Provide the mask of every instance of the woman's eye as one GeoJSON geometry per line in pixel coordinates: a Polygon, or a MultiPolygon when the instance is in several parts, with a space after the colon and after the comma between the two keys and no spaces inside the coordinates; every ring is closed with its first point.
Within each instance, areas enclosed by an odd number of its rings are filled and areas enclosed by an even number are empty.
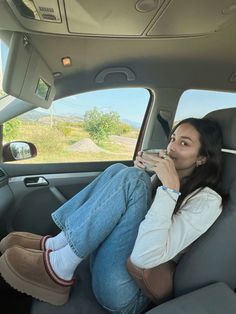
{"type": "Polygon", "coordinates": [[[184,146],[188,145],[187,144],[187,142],[183,141],[181,141],[181,145],[184,146]]]}

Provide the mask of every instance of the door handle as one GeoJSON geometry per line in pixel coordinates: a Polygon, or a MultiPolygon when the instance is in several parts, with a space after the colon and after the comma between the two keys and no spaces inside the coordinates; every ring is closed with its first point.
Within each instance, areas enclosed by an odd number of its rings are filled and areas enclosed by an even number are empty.
{"type": "Polygon", "coordinates": [[[33,187],[44,186],[48,186],[49,184],[49,183],[44,177],[40,176],[38,177],[29,177],[24,179],[25,186],[28,187],[33,187]]]}

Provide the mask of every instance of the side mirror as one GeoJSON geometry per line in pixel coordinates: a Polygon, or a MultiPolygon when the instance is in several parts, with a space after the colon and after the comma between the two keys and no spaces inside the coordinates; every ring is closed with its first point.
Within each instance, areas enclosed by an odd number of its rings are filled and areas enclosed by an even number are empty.
{"type": "Polygon", "coordinates": [[[37,156],[37,151],[36,146],[32,143],[28,142],[14,141],[13,142],[7,143],[4,145],[3,146],[3,162],[10,161],[15,161],[27,159],[37,156]]]}

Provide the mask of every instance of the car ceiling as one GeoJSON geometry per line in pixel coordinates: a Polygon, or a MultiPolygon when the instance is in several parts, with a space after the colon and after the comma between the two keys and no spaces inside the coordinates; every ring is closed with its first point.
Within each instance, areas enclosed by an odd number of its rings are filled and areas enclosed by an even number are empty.
{"type": "Polygon", "coordinates": [[[114,86],[127,86],[168,87],[183,89],[196,88],[234,91],[236,86],[236,41],[236,1],[224,0],[151,0],[104,0],[94,1],[82,0],[56,1],[35,0],[36,6],[46,9],[54,8],[55,15],[59,11],[60,23],[50,21],[29,19],[21,16],[12,0],[5,1],[0,0],[0,30],[11,32],[24,32],[53,72],[62,74],[55,78],[56,94],[57,98],[91,89],[107,88],[114,86]],[[135,80],[127,81],[123,76],[112,72],[101,84],[95,79],[101,71],[115,67],[126,67],[134,73],[135,80]],[[62,67],[61,58],[69,55],[72,60],[72,67],[62,67]]]}

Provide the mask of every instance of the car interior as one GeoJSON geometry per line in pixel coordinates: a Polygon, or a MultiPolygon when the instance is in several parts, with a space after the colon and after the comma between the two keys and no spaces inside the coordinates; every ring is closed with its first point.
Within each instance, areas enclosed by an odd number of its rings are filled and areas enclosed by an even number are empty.
{"type": "MultiPolygon", "coordinates": [[[[59,231],[52,221],[51,215],[54,210],[85,187],[110,165],[118,161],[132,167],[137,152],[143,149],[161,148],[166,147],[171,128],[180,118],[179,111],[184,117],[198,115],[214,118],[220,125],[223,136],[223,176],[221,185],[228,198],[221,215],[209,230],[194,242],[178,263],[174,277],[174,294],[172,299],[160,304],[152,304],[143,312],[153,314],[236,314],[236,308],[236,118],[236,41],[235,37],[236,23],[236,0],[128,0],[124,1],[104,0],[97,1],[73,0],[0,0],[0,39],[6,50],[0,50],[0,56],[6,63],[0,69],[0,239],[12,231],[26,231],[44,235],[48,234],[55,235],[59,231]],[[17,135],[5,127],[14,119],[32,112],[56,111],[56,103],[63,104],[67,111],[75,95],[82,96],[92,92],[110,92],[119,89],[145,90],[147,96],[139,125],[135,130],[136,137],[129,155],[107,155],[103,150],[104,158],[94,159],[95,153],[91,151],[85,154],[83,159],[66,159],[63,154],[57,158],[51,157],[57,144],[62,151],[62,137],[57,132],[47,149],[48,159],[43,159],[39,144],[33,141],[22,131],[17,135]],[[209,98],[214,93],[215,98],[209,98]]],[[[76,272],[77,281],[71,292],[70,299],[65,305],[55,306],[32,298],[15,290],[0,277],[0,300],[6,314],[69,314],[108,313],[97,301],[92,292],[88,258],[81,263],[76,272]]],[[[34,120],[22,120],[18,126],[19,131],[31,123],[34,127],[34,135],[40,130],[34,120]]],[[[130,95],[129,102],[133,121],[140,109],[130,95]]],[[[75,127],[73,113],[64,122],[75,127]]],[[[44,131],[42,143],[49,139],[49,131],[44,131]]],[[[41,121],[45,124],[45,116],[41,116],[41,121]]],[[[67,155],[74,156],[71,150],[67,155]]]]}

